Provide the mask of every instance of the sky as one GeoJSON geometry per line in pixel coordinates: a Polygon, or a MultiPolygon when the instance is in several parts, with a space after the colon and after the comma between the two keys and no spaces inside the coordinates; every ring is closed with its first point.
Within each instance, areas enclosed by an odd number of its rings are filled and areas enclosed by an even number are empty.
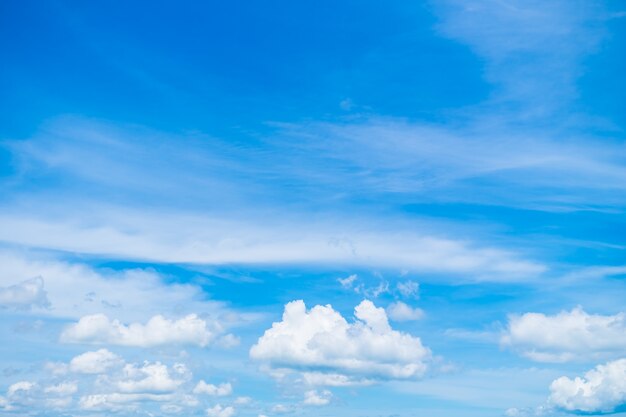
{"type": "Polygon", "coordinates": [[[0,3],[0,377],[0,416],[407,417],[561,417],[579,415],[626,415],[626,2],[581,0],[285,1],[88,2],[27,0],[0,3]]]}

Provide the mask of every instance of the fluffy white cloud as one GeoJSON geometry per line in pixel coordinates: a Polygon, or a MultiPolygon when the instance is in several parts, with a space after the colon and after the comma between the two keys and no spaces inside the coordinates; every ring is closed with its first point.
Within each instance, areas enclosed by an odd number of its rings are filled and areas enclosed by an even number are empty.
{"type": "Polygon", "coordinates": [[[317,305],[308,312],[303,301],[299,300],[287,304],[281,321],[273,324],[250,350],[251,358],[264,362],[275,368],[344,375],[360,378],[377,378],[398,379],[415,378],[424,374],[431,355],[430,351],[423,346],[419,338],[391,329],[384,309],[376,307],[371,301],[365,300],[355,308],[355,321],[350,323],[329,305],[317,305]]]}
{"type": "Polygon", "coordinates": [[[224,407],[219,404],[218,404],[213,407],[206,410],[206,415],[209,417],[232,417],[235,413],[235,409],[231,406],[224,407]]]}
{"type": "Polygon", "coordinates": [[[525,356],[535,361],[548,362],[563,362],[582,357],[599,357],[614,352],[623,352],[626,348],[626,315],[622,313],[607,316],[587,314],[582,308],[578,307],[570,311],[563,311],[553,316],[549,316],[539,313],[527,313],[520,316],[510,316],[508,327],[500,340],[503,345],[510,346],[519,351],[525,356]]]}
{"type": "Polygon", "coordinates": [[[215,339],[217,333],[221,330],[219,324],[215,322],[210,322],[199,317],[194,313],[177,320],[169,320],[160,315],[153,316],[146,324],[138,323],[133,323],[126,325],[117,320],[112,320],[103,314],[96,314],[82,317],[78,322],[67,327],[61,335],[61,341],[68,343],[78,343],[109,344],[127,346],[149,347],[168,344],[186,344],[202,346],[206,346],[215,339]]]}
{"type": "MultiPolygon", "coordinates": [[[[117,388],[123,393],[163,393],[175,391],[184,381],[184,379],[176,379],[172,378],[167,366],[159,362],[151,363],[146,361],[141,367],[134,364],[126,364],[123,369],[123,379],[117,382],[117,388]]],[[[184,377],[185,371],[177,372],[174,366],[175,372],[180,374],[184,377]]]]}
{"type": "Polygon", "coordinates": [[[36,385],[35,383],[28,381],[19,381],[9,386],[7,390],[7,395],[9,398],[14,396],[20,392],[26,392],[32,390],[36,385]]]}
{"type": "MultiPolygon", "coordinates": [[[[86,352],[75,357],[70,361],[69,368],[73,372],[87,374],[100,374],[104,373],[109,369],[117,365],[121,365],[123,362],[121,358],[106,349],[99,349],[101,350],[86,352]]],[[[57,368],[61,368],[58,364],[57,368]]]]}
{"type": "Polygon", "coordinates": [[[212,396],[226,396],[232,394],[232,385],[229,383],[223,383],[219,385],[209,384],[202,380],[197,383],[197,384],[193,390],[193,394],[204,394],[212,396]]]}
{"type": "Polygon", "coordinates": [[[0,308],[28,309],[35,306],[44,308],[51,306],[44,288],[44,280],[40,277],[30,279],[25,280],[17,284],[11,285],[7,287],[0,287],[0,308]]]}
{"type": "Polygon", "coordinates": [[[321,406],[329,404],[332,398],[332,393],[327,390],[320,391],[314,390],[310,390],[305,392],[304,397],[303,404],[317,406],[321,406]]]}
{"type": "Polygon", "coordinates": [[[552,382],[550,388],[551,392],[550,399],[551,403],[565,410],[573,412],[596,413],[609,413],[615,411],[618,407],[626,405],[626,359],[620,359],[603,365],[599,365],[594,369],[589,371],[582,377],[571,379],[567,377],[561,377],[552,382]]]}
{"type": "Polygon", "coordinates": [[[391,320],[398,321],[408,321],[419,320],[424,316],[424,312],[419,308],[413,308],[402,302],[398,301],[391,304],[387,307],[386,311],[388,316],[391,320]]]}

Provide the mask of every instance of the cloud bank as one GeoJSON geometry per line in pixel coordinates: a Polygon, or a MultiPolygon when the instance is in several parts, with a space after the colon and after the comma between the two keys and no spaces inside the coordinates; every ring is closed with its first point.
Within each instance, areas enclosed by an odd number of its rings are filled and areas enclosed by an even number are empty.
{"type": "Polygon", "coordinates": [[[384,309],[376,307],[371,301],[365,300],[355,308],[355,322],[349,322],[330,306],[317,305],[307,311],[304,301],[299,300],[287,303],[281,321],[273,324],[250,350],[250,357],[277,369],[287,369],[301,371],[312,371],[324,375],[343,376],[345,382],[352,380],[358,381],[365,378],[384,379],[410,379],[422,377],[427,370],[431,355],[430,350],[423,346],[419,338],[391,329],[384,309]]]}
{"type": "Polygon", "coordinates": [[[511,316],[506,330],[501,339],[502,344],[513,348],[529,359],[541,362],[564,362],[583,358],[598,357],[624,352],[626,348],[626,315],[622,313],[607,316],[590,314],[586,313],[580,306],[570,311],[564,311],[552,316],[539,313],[526,313],[520,316],[511,316]]]}

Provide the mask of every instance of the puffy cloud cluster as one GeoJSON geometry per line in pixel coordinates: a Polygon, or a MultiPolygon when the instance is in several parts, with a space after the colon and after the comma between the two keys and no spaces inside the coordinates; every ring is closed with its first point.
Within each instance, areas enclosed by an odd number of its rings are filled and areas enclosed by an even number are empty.
{"type": "Polygon", "coordinates": [[[305,392],[303,403],[304,405],[321,406],[328,405],[332,398],[332,393],[327,390],[320,391],[314,390],[310,390],[305,392]]]}
{"type": "MultiPolygon", "coordinates": [[[[106,349],[101,349],[99,350],[86,352],[75,357],[69,362],[69,369],[73,372],[87,374],[100,374],[104,373],[111,368],[123,362],[120,357],[111,352],[106,349]]],[[[62,369],[62,364],[57,365],[57,369],[62,369]]]]}
{"type": "Polygon", "coordinates": [[[563,362],[572,360],[582,357],[600,357],[611,353],[622,352],[626,349],[626,315],[622,313],[607,316],[588,314],[582,308],[578,307],[570,311],[564,311],[552,316],[548,316],[540,313],[527,313],[520,316],[513,316],[509,318],[508,328],[501,339],[501,344],[513,347],[523,355],[533,360],[543,362],[563,362]]]}
{"type": "MultiPolygon", "coordinates": [[[[98,412],[109,412],[132,413],[139,410],[148,411],[159,409],[162,413],[195,413],[208,405],[199,394],[205,394],[227,398],[234,390],[230,383],[215,385],[207,383],[203,380],[194,385],[192,373],[185,364],[179,363],[168,365],[159,361],[145,361],[141,363],[130,363],[104,348],[79,354],[66,363],[60,362],[49,364],[44,368],[47,372],[43,378],[35,382],[29,381],[19,381],[9,387],[5,397],[0,396],[0,410],[18,412],[45,408],[71,413],[98,412]]],[[[234,408],[229,406],[222,409],[222,415],[232,415],[234,408]]]]}
{"type": "Polygon", "coordinates": [[[180,377],[188,376],[189,372],[183,364],[175,364],[173,369],[178,379],[171,376],[167,366],[159,362],[153,363],[145,362],[141,367],[134,364],[126,364],[123,369],[123,379],[116,384],[120,392],[127,393],[135,393],[139,392],[150,393],[165,393],[174,391],[185,381],[180,377]]]}
{"type": "Polygon", "coordinates": [[[232,385],[229,383],[223,383],[218,385],[210,384],[206,383],[204,380],[200,380],[193,390],[193,394],[205,394],[211,396],[226,396],[232,394],[232,385]]]}
{"type": "Polygon", "coordinates": [[[321,381],[320,375],[332,375],[333,380],[347,384],[369,378],[376,379],[402,379],[417,378],[423,375],[427,369],[431,354],[430,350],[423,346],[419,338],[394,330],[390,326],[384,309],[376,307],[371,301],[365,300],[355,308],[355,322],[349,322],[330,306],[317,305],[308,311],[303,301],[299,300],[287,304],[281,321],[273,324],[250,350],[251,358],[261,361],[277,370],[300,371],[315,375],[321,381]]]}
{"type": "Polygon", "coordinates": [[[95,314],[82,317],[78,322],[67,327],[61,335],[61,341],[68,343],[108,344],[126,346],[149,347],[170,344],[186,344],[204,347],[215,340],[222,327],[216,322],[211,322],[201,318],[194,313],[177,320],[170,320],[160,315],[153,316],[146,324],[138,323],[133,323],[126,325],[115,319],[111,320],[105,314],[95,314]]]}
{"type": "Polygon", "coordinates": [[[423,309],[418,308],[414,308],[400,301],[398,301],[389,305],[386,310],[388,316],[391,320],[398,321],[412,321],[421,319],[424,315],[423,309]]]}
{"type": "Polygon", "coordinates": [[[561,377],[552,382],[551,387],[550,402],[558,407],[571,412],[581,413],[610,413],[626,405],[626,358],[600,365],[589,371],[582,377],[571,379],[567,377],[561,377]]]}
{"type": "Polygon", "coordinates": [[[40,277],[25,280],[17,284],[11,285],[7,287],[0,287],[0,308],[9,308],[21,310],[37,307],[45,308],[51,306],[44,288],[44,280],[40,277]]]}
{"type": "Polygon", "coordinates": [[[206,410],[206,415],[209,417],[231,417],[235,414],[235,410],[232,406],[228,406],[224,407],[222,405],[218,404],[206,410]]]}

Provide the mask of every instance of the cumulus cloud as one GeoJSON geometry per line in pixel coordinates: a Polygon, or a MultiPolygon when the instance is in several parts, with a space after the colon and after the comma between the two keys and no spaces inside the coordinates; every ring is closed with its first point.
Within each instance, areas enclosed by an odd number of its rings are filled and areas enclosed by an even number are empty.
{"type": "MultiPolygon", "coordinates": [[[[165,393],[175,391],[184,381],[184,379],[175,379],[171,376],[167,366],[159,362],[151,363],[146,361],[141,367],[134,364],[126,364],[123,369],[123,379],[117,383],[118,390],[123,393],[165,393]]],[[[178,369],[175,364],[174,371],[182,376],[186,374],[186,368],[178,369]]]]}
{"type": "Polygon", "coordinates": [[[9,386],[7,390],[7,395],[9,398],[14,396],[18,394],[19,392],[23,392],[32,390],[36,385],[34,382],[26,381],[19,381],[9,386]]]}
{"type": "Polygon", "coordinates": [[[226,396],[232,394],[232,385],[229,383],[223,383],[219,385],[209,384],[204,381],[205,380],[200,380],[197,384],[193,390],[193,394],[204,394],[212,396],[226,396]]]}
{"type": "MultiPolygon", "coordinates": [[[[117,365],[121,365],[123,361],[120,357],[111,352],[106,349],[101,349],[99,350],[86,352],[73,358],[69,364],[69,369],[73,372],[87,374],[99,374],[104,373],[109,369],[117,365]]],[[[61,369],[64,364],[56,364],[55,369],[61,369]]]]}
{"type": "Polygon", "coordinates": [[[138,323],[133,323],[126,325],[115,319],[111,320],[105,314],[95,314],[82,317],[78,322],[67,327],[61,335],[61,341],[68,343],[110,344],[126,346],[149,347],[170,344],[186,344],[204,347],[215,340],[217,334],[221,329],[217,322],[210,322],[199,317],[194,313],[177,320],[170,320],[160,315],[153,316],[146,324],[138,323]]]}
{"type": "MultiPolygon", "coordinates": [[[[30,381],[19,381],[8,387],[6,395],[0,398],[0,409],[26,414],[33,410],[56,409],[73,414],[77,413],[82,414],[79,410],[94,412],[114,412],[130,415],[140,411],[149,412],[196,414],[207,407],[197,398],[196,394],[208,394],[218,396],[230,395],[233,391],[230,383],[215,385],[208,384],[203,381],[194,388],[192,371],[183,363],[166,364],[159,361],[147,361],[132,363],[106,349],[99,349],[77,355],[67,362],[48,363],[43,368],[49,373],[38,380],[30,381]],[[80,396],[76,399],[75,394],[80,392],[80,396]]],[[[244,404],[250,399],[242,398],[236,403],[244,404]]],[[[228,407],[221,411],[229,415],[228,407]]]]}
{"type": "Polygon", "coordinates": [[[40,277],[25,280],[17,284],[6,287],[0,287],[0,308],[10,308],[22,310],[34,307],[39,307],[46,308],[50,306],[46,291],[44,289],[44,280],[40,277]]]}
{"type": "Polygon", "coordinates": [[[424,311],[419,308],[413,308],[402,302],[398,301],[391,304],[387,307],[386,311],[388,316],[391,320],[398,321],[412,321],[421,319],[424,315],[424,311]]]}
{"type": "Polygon", "coordinates": [[[549,402],[567,411],[578,413],[607,413],[614,412],[619,408],[626,405],[626,359],[620,359],[596,367],[588,372],[582,377],[569,378],[564,376],[553,381],[550,387],[551,393],[549,402]]]}
{"type": "Polygon", "coordinates": [[[430,350],[423,346],[419,338],[394,330],[390,326],[384,309],[378,308],[369,300],[364,300],[355,309],[355,321],[350,323],[329,305],[317,305],[308,311],[303,301],[299,300],[287,303],[281,321],[273,324],[250,350],[251,358],[264,362],[272,368],[342,375],[358,380],[363,378],[400,379],[417,378],[423,375],[427,368],[431,355],[430,350]]]}
{"type": "Polygon", "coordinates": [[[231,417],[235,414],[235,410],[232,406],[228,406],[224,407],[219,404],[218,404],[213,407],[206,410],[206,415],[209,417],[231,417]]]}
{"type": "Polygon", "coordinates": [[[527,313],[520,316],[511,316],[505,333],[501,339],[501,343],[506,346],[510,346],[532,360],[544,362],[564,362],[583,357],[599,357],[618,352],[623,352],[626,347],[626,315],[622,313],[607,316],[588,314],[582,308],[578,307],[570,311],[564,311],[552,316],[548,316],[540,313],[527,313]]]}
{"type": "Polygon", "coordinates": [[[320,391],[314,390],[310,390],[305,392],[304,397],[303,404],[307,405],[320,406],[328,405],[332,398],[332,393],[327,390],[320,391]]]}

